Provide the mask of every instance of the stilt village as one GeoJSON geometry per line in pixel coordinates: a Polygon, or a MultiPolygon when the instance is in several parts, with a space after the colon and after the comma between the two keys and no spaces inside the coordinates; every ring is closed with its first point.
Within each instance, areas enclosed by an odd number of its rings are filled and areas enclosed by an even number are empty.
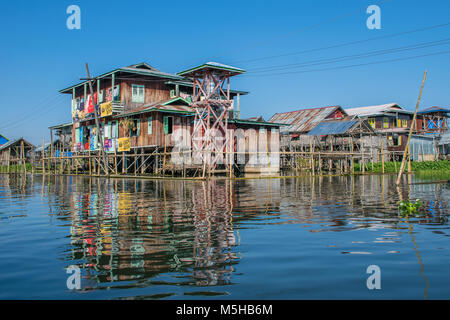
{"type": "Polygon", "coordinates": [[[236,90],[230,83],[233,78],[243,74],[246,70],[215,62],[210,62],[173,74],[163,72],[144,62],[119,68],[103,74],[92,76],[86,63],[85,70],[87,76],[78,83],[60,90],[60,94],[71,95],[71,105],[66,106],[71,122],[49,126],[50,140],[43,138],[41,146],[35,146],[24,138],[9,140],[6,132],[0,134],[0,164],[2,173],[31,173],[107,176],[125,176],[158,178],[207,178],[213,176],[278,176],[291,174],[343,174],[364,173],[377,164],[381,164],[384,172],[385,163],[398,161],[411,162],[432,161],[449,159],[450,136],[448,129],[449,108],[441,106],[427,106],[418,109],[420,97],[414,112],[392,101],[382,105],[355,107],[338,106],[277,106],[277,112],[267,120],[257,115],[250,118],[241,118],[241,98],[250,92],[236,90]]]}

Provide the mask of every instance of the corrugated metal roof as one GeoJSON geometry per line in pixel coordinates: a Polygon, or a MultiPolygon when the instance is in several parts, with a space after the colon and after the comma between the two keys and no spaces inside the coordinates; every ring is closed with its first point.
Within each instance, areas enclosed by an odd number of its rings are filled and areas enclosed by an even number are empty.
{"type": "Polygon", "coordinates": [[[0,146],[8,142],[9,140],[3,136],[1,134],[0,136],[0,146]]]}
{"type": "Polygon", "coordinates": [[[182,71],[176,74],[180,75],[184,75],[188,76],[192,74],[192,72],[198,71],[204,69],[215,69],[219,70],[228,71],[232,73],[234,75],[243,73],[246,71],[243,69],[223,64],[216,62],[207,62],[205,64],[182,71]]]}
{"type": "Polygon", "coordinates": [[[9,141],[5,144],[1,146],[0,147],[0,151],[6,149],[11,146],[23,140],[25,145],[28,145],[30,147],[35,148],[35,146],[27,141],[26,141],[23,137],[18,139],[10,141],[9,141]]]}
{"type": "Polygon", "coordinates": [[[339,106],[330,106],[326,107],[317,108],[309,109],[305,109],[294,111],[282,113],[277,113],[271,117],[270,122],[274,122],[283,124],[287,124],[290,126],[283,127],[279,130],[283,133],[294,132],[307,132],[311,130],[318,124],[325,119],[336,110],[342,108],[339,106]]]}
{"type": "Polygon", "coordinates": [[[436,106],[432,106],[432,107],[427,108],[418,112],[418,114],[424,114],[437,112],[450,113],[450,109],[436,106]]]}
{"type": "Polygon", "coordinates": [[[353,120],[351,121],[328,121],[319,123],[316,127],[311,130],[307,135],[316,136],[328,135],[333,134],[343,134],[345,133],[358,122],[357,120],[353,120]]]}
{"type": "MultiPolygon", "coordinates": [[[[35,150],[35,152],[41,152],[43,149],[42,145],[40,146],[38,146],[35,150]]],[[[46,142],[44,145],[44,148],[47,149],[51,144],[50,142],[46,142]]]]}
{"type": "Polygon", "coordinates": [[[389,103],[391,104],[386,104],[373,106],[369,106],[353,108],[349,108],[345,109],[348,115],[366,116],[381,115],[385,114],[390,112],[413,113],[413,112],[406,110],[402,108],[396,103],[389,103]]]}
{"type": "Polygon", "coordinates": [[[74,124],[71,122],[69,123],[67,123],[51,126],[47,128],[51,129],[61,129],[66,127],[70,127],[74,124]]]}

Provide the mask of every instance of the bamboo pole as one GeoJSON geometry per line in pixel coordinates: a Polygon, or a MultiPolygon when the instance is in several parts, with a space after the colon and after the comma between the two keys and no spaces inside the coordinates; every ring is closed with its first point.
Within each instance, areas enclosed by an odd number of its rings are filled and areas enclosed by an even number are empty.
{"type": "Polygon", "coordinates": [[[413,117],[412,122],[409,133],[403,157],[402,162],[399,173],[397,178],[396,185],[399,185],[401,181],[401,176],[403,172],[405,166],[406,156],[408,154],[409,150],[409,145],[412,133],[414,128],[418,110],[425,82],[426,81],[427,71],[425,71],[418,99],[416,105],[415,111],[413,117]]]}

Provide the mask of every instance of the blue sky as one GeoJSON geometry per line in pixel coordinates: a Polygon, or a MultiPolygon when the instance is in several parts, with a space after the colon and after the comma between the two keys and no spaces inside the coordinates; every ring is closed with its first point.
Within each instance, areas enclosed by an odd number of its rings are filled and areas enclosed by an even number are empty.
{"type": "Polygon", "coordinates": [[[255,1],[134,1],[12,1],[3,3],[0,12],[2,48],[0,55],[2,75],[0,79],[1,99],[0,133],[11,139],[22,136],[37,144],[49,136],[48,126],[70,121],[70,96],[61,94],[57,91],[78,82],[85,75],[84,62],[89,63],[92,74],[97,75],[115,68],[145,61],[162,71],[174,73],[208,61],[215,61],[244,68],[249,73],[232,79],[232,88],[251,92],[240,100],[242,117],[261,115],[266,119],[277,112],[339,104],[345,108],[396,102],[408,109],[414,109],[424,71],[429,72],[421,103],[422,108],[434,105],[449,107],[450,53],[426,56],[407,60],[345,68],[339,67],[450,51],[450,44],[446,43],[420,49],[280,71],[271,73],[297,72],[286,74],[254,73],[253,69],[313,61],[419,44],[450,38],[450,26],[325,50],[285,56],[285,54],[389,35],[450,22],[450,2],[446,0],[415,1],[391,0],[255,1]],[[68,30],[66,26],[66,8],[73,3],[81,8],[81,30],[68,30]],[[375,3],[381,7],[381,30],[368,30],[366,7],[375,3]],[[320,71],[305,71],[329,68],[336,69],[320,71]],[[269,56],[280,56],[272,59],[260,59],[269,56]]]}

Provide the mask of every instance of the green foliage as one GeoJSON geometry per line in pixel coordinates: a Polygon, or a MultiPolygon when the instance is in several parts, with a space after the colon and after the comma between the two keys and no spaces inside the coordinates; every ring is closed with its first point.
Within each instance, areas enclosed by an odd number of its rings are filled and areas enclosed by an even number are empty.
{"type": "Polygon", "coordinates": [[[310,163],[309,159],[305,159],[299,158],[297,160],[297,166],[300,168],[310,168],[310,163]]]}
{"type": "Polygon", "coordinates": [[[402,216],[419,215],[420,215],[420,211],[423,207],[423,205],[420,199],[416,199],[415,202],[406,201],[404,200],[399,202],[398,208],[402,216]]]}
{"type": "MultiPolygon", "coordinates": [[[[450,160],[443,160],[439,161],[435,161],[411,162],[412,171],[415,172],[436,171],[445,172],[445,171],[450,172],[450,160]]],[[[385,162],[385,173],[393,173],[398,171],[401,165],[400,161],[396,162],[385,162]]],[[[373,171],[372,166],[370,163],[366,166],[365,172],[382,173],[382,163],[378,162],[373,164],[373,171]]],[[[361,167],[360,164],[355,164],[355,172],[361,171],[361,167]]],[[[405,170],[406,172],[408,168],[408,163],[406,163],[405,170]]]]}
{"type": "MultiPolygon", "coordinates": [[[[14,164],[15,165],[10,165],[10,172],[21,172],[23,171],[23,167],[22,165],[18,165],[14,164]]],[[[26,163],[25,165],[27,173],[32,171],[32,166],[30,163],[26,163]]],[[[0,172],[2,173],[6,173],[8,169],[8,166],[0,166],[0,172]]]]}

